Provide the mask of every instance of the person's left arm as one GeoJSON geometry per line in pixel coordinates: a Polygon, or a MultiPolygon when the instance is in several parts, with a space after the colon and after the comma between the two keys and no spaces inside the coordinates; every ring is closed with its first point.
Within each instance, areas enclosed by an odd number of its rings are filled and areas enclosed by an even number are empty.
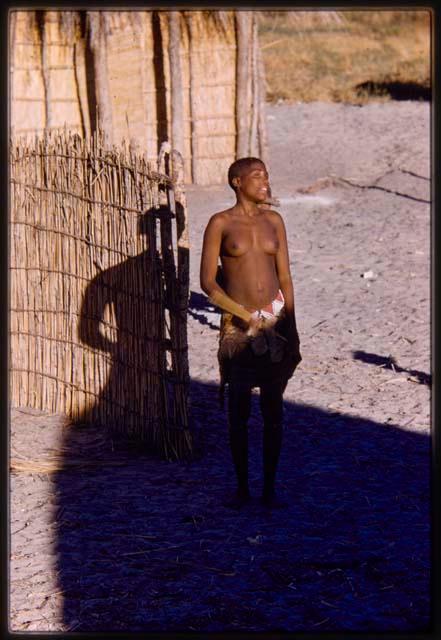
{"type": "Polygon", "coordinates": [[[276,256],[276,268],[278,276],[280,289],[285,300],[285,307],[291,332],[293,342],[299,344],[299,339],[296,322],[294,291],[294,287],[290,269],[289,256],[286,232],[284,222],[280,214],[273,212],[273,220],[276,228],[279,246],[276,256]]]}

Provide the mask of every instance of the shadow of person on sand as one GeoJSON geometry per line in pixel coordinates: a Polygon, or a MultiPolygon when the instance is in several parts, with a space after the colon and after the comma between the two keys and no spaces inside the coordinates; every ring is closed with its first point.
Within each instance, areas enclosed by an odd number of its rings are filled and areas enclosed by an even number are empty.
{"type": "MultiPolygon", "coordinates": [[[[78,427],[100,424],[118,441],[118,432],[124,433],[120,445],[124,439],[133,438],[139,441],[140,434],[145,431],[143,421],[155,415],[165,415],[166,394],[157,379],[165,365],[166,349],[164,302],[161,297],[161,259],[156,248],[156,226],[154,218],[175,215],[165,206],[148,210],[138,221],[138,232],[146,237],[146,250],[97,274],[86,287],[82,303],[79,322],[79,338],[85,347],[100,352],[99,360],[107,359],[108,378],[104,379],[105,371],[97,365],[90,375],[103,378],[100,382],[100,390],[94,402],[83,411],[75,421],[78,427]]],[[[150,450],[156,444],[152,441],[147,443],[150,450]]]]}
{"type": "MultiPolygon", "coordinates": [[[[256,502],[238,512],[222,506],[223,497],[234,485],[234,474],[227,442],[226,412],[218,408],[218,387],[192,379],[190,396],[192,421],[205,430],[205,454],[197,460],[171,463],[135,449],[122,452],[108,446],[99,464],[77,468],[65,467],[55,478],[58,499],[57,546],[59,589],[63,598],[63,622],[65,630],[86,631],[274,631],[352,630],[357,631],[422,631],[429,622],[429,568],[430,564],[429,499],[430,443],[429,436],[354,416],[325,411],[317,407],[286,402],[284,438],[278,474],[278,486],[288,508],[268,512],[256,502]]],[[[258,496],[261,486],[262,431],[256,394],[253,399],[250,427],[250,480],[252,493],[258,496]]],[[[77,436],[67,428],[64,445],[66,461],[76,453],[77,436]]]]}

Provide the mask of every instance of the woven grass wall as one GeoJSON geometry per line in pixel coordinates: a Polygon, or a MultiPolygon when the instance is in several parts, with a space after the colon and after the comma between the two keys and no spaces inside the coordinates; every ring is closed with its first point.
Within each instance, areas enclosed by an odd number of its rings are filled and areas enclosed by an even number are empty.
{"type": "MultiPolygon", "coordinates": [[[[169,140],[172,144],[171,75],[176,69],[170,66],[170,11],[14,11],[10,13],[11,99],[11,129],[15,136],[64,128],[87,136],[99,123],[100,98],[96,94],[96,61],[104,74],[108,94],[111,140],[115,145],[126,139],[151,161],[156,158],[163,141],[169,140]],[[103,38],[97,46],[93,22],[99,14],[103,38]]],[[[261,117],[263,82],[257,71],[259,53],[253,12],[215,11],[181,11],[179,15],[180,38],[178,59],[182,78],[181,89],[182,148],[178,148],[184,159],[186,183],[213,184],[224,182],[227,169],[238,155],[239,126],[247,139],[246,146],[241,145],[239,155],[264,153],[264,121],[261,117]],[[249,85],[238,115],[238,15],[249,15],[250,29],[245,80],[249,85]]]]}
{"type": "Polygon", "coordinates": [[[192,453],[193,437],[187,416],[188,356],[186,330],[189,249],[183,174],[178,154],[161,154],[162,173],[156,172],[141,156],[123,146],[110,150],[104,147],[102,137],[82,138],[77,135],[54,134],[31,142],[21,140],[11,146],[10,272],[11,406],[28,406],[51,412],[64,412],[77,422],[98,422],[129,437],[146,442],[149,447],[168,458],[182,458],[192,453]],[[170,164],[174,179],[170,175],[166,163],[170,164]]]}
{"type": "Polygon", "coordinates": [[[235,111],[236,89],[236,42],[234,12],[225,13],[224,24],[220,29],[216,22],[204,20],[202,12],[186,12],[184,20],[187,30],[188,43],[184,50],[188,58],[189,75],[185,77],[184,87],[189,96],[189,112],[187,116],[190,120],[192,171],[193,181],[198,184],[208,184],[212,182],[224,182],[229,165],[235,160],[236,136],[236,120],[235,111]]]}
{"type": "Polygon", "coordinates": [[[49,11],[15,11],[11,13],[10,28],[10,51],[11,73],[10,86],[11,108],[11,125],[13,132],[21,136],[27,134],[40,134],[45,130],[67,126],[73,132],[83,133],[82,118],[78,83],[82,94],[85,93],[84,61],[78,54],[78,30],[73,24],[71,29],[62,18],[65,12],[49,11]]]}

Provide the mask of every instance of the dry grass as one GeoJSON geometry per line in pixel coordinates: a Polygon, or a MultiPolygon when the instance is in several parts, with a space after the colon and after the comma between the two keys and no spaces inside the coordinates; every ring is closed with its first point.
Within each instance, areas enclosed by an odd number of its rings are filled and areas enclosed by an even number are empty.
{"type": "Polygon", "coordinates": [[[412,11],[404,9],[400,11],[383,10],[379,11],[275,11],[259,12],[259,30],[267,80],[267,99],[271,101],[282,100],[307,102],[319,100],[362,104],[370,100],[388,100],[390,95],[357,90],[357,85],[370,81],[377,84],[396,82],[430,88],[430,14],[428,10],[412,11]]]}

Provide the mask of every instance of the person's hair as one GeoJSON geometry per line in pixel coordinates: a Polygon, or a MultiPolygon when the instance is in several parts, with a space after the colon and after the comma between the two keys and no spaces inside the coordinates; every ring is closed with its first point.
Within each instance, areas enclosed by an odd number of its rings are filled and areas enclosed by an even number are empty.
{"type": "Polygon", "coordinates": [[[258,163],[264,165],[264,162],[260,158],[254,157],[245,157],[237,160],[230,165],[228,172],[228,182],[230,187],[235,191],[235,187],[232,182],[234,177],[239,177],[243,174],[244,170],[248,169],[252,164],[258,163]]]}

